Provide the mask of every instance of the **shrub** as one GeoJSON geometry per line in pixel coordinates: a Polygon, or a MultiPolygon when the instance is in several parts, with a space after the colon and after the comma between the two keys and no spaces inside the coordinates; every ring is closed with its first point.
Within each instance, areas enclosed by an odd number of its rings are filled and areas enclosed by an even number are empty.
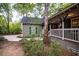
{"type": "Polygon", "coordinates": [[[20,34],[21,32],[21,26],[20,22],[13,22],[15,23],[11,22],[9,24],[9,33],[8,33],[8,29],[6,19],[3,19],[0,15],[0,35],[6,34],[20,34]]]}
{"type": "Polygon", "coordinates": [[[10,23],[9,27],[10,25],[10,29],[8,30],[10,30],[10,34],[20,34],[21,32],[21,27],[20,23],[16,22],[14,23],[10,23]]]}
{"type": "Polygon", "coordinates": [[[42,40],[36,40],[32,39],[30,40],[24,39],[21,41],[25,52],[25,55],[34,56],[47,56],[45,55],[49,56],[56,55],[60,55],[61,50],[60,49],[59,45],[55,42],[52,42],[49,50],[48,47],[46,50],[42,40]]]}

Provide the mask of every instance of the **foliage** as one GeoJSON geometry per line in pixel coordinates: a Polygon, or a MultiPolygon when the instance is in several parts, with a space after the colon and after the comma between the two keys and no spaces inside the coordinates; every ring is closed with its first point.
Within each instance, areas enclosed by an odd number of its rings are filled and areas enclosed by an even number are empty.
{"type": "MultiPolygon", "coordinates": [[[[2,13],[6,18],[9,17],[10,18],[9,21],[11,20],[12,15],[12,11],[11,4],[9,3],[0,3],[0,13],[2,13]]],[[[8,22],[8,19],[7,20],[8,22]]]]}
{"type": "MultiPolygon", "coordinates": [[[[8,34],[17,34],[21,33],[21,26],[20,22],[14,22],[16,23],[10,22],[9,27],[9,29],[10,33],[8,34]]],[[[5,34],[7,34],[8,30],[7,27],[7,23],[4,16],[0,16],[0,35],[5,34]]]]}
{"type": "Polygon", "coordinates": [[[0,3],[0,13],[2,13],[5,17],[7,21],[6,20],[7,24],[6,23],[7,27],[8,32],[6,33],[9,33],[9,23],[11,20],[12,15],[11,6],[9,3],[0,3]]]}
{"type": "Polygon", "coordinates": [[[55,42],[52,42],[49,50],[49,48],[46,49],[43,43],[43,41],[39,40],[34,40],[34,38],[31,38],[31,40],[24,39],[22,40],[21,41],[22,44],[24,49],[25,55],[34,56],[46,56],[47,54],[47,56],[60,55],[61,50],[60,49],[59,45],[55,42]]]}
{"type": "Polygon", "coordinates": [[[4,17],[4,16],[0,16],[0,34],[4,34],[5,33],[6,35],[7,31],[6,21],[4,17]]]}
{"type": "Polygon", "coordinates": [[[24,3],[17,3],[19,4],[15,4],[14,3],[13,8],[17,11],[22,15],[26,14],[27,15],[29,14],[27,13],[32,11],[34,6],[36,6],[32,3],[26,3],[28,4],[24,3]]]}
{"type": "Polygon", "coordinates": [[[21,24],[18,22],[13,23],[11,22],[9,26],[10,26],[10,30],[9,28],[10,32],[10,34],[20,34],[21,32],[21,24]]]}
{"type": "Polygon", "coordinates": [[[21,3],[17,4],[14,4],[13,7],[18,13],[19,11],[19,15],[20,13],[23,17],[25,15],[31,17],[32,16],[37,17],[41,16],[42,18],[43,14],[43,10],[44,4],[42,3],[21,3]]]}
{"type": "MultiPolygon", "coordinates": [[[[30,14],[31,16],[35,15],[33,16],[38,17],[40,16],[43,17],[44,15],[44,3],[35,3],[37,4],[31,3],[26,3],[28,4],[24,3],[17,3],[19,4],[15,4],[14,3],[13,8],[22,15],[23,15],[27,14],[25,15],[29,16],[29,13],[32,13],[33,15],[30,14]]],[[[49,15],[50,16],[60,11],[61,10],[62,10],[70,6],[72,4],[68,3],[50,3],[49,10],[48,16],[49,15]]]]}
{"type": "Polygon", "coordinates": [[[62,10],[63,10],[68,7],[72,5],[72,3],[60,3],[60,5],[59,9],[62,10]]]}
{"type": "Polygon", "coordinates": [[[43,11],[44,13],[43,6],[44,8],[44,3],[36,3],[34,8],[32,12],[33,13],[35,17],[39,17],[39,16],[43,17],[43,11]]]}
{"type": "Polygon", "coordinates": [[[71,5],[73,4],[71,3],[52,3],[54,4],[50,4],[49,9],[49,16],[50,16],[59,12],[65,9],[71,5]]]}

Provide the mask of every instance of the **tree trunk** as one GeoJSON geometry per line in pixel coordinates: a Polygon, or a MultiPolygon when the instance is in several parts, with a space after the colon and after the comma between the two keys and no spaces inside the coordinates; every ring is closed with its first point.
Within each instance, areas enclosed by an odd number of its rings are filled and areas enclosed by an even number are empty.
{"type": "Polygon", "coordinates": [[[44,15],[45,13],[44,25],[44,39],[43,39],[45,46],[49,46],[50,44],[50,40],[48,38],[48,8],[49,4],[47,3],[45,3],[45,11],[44,15]]]}
{"type": "Polygon", "coordinates": [[[9,21],[10,19],[9,14],[9,10],[8,8],[7,19],[8,22],[7,23],[8,34],[10,34],[9,29],[9,21]]]}

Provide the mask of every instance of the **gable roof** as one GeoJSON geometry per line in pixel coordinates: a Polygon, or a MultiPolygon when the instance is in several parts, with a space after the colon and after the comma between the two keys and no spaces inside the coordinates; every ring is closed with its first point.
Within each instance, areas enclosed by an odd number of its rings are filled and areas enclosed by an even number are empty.
{"type": "Polygon", "coordinates": [[[24,16],[23,18],[22,16],[21,23],[26,24],[42,24],[43,20],[44,19],[32,17],[28,17],[24,16]]]}
{"type": "Polygon", "coordinates": [[[67,11],[77,5],[79,3],[74,3],[76,4],[73,4],[67,8],[53,15],[48,18],[48,20],[49,20],[57,16],[58,15],[59,15],[67,11]]]}

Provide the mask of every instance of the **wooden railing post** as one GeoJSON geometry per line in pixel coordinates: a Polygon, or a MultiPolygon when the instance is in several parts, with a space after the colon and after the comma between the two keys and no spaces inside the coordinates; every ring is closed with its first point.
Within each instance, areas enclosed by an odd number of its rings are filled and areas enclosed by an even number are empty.
{"type": "Polygon", "coordinates": [[[64,40],[64,30],[65,32],[64,27],[64,22],[62,18],[62,40],[64,40]]]}
{"type": "Polygon", "coordinates": [[[51,23],[50,25],[50,37],[51,35],[51,23]]]}

